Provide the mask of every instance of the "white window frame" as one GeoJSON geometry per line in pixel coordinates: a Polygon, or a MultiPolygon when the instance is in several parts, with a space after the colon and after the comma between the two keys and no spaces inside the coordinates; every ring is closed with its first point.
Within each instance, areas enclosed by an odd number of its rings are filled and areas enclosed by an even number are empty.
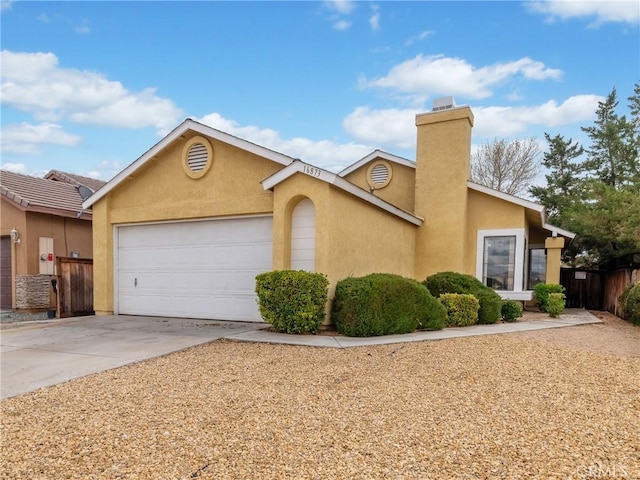
{"type": "Polygon", "coordinates": [[[476,277],[483,283],[484,242],[486,237],[500,237],[515,236],[516,242],[515,250],[514,281],[514,290],[499,290],[495,291],[504,299],[519,300],[532,300],[532,291],[523,290],[525,275],[525,259],[526,233],[524,228],[516,228],[514,229],[498,229],[478,230],[477,235],[476,268],[476,277]]]}

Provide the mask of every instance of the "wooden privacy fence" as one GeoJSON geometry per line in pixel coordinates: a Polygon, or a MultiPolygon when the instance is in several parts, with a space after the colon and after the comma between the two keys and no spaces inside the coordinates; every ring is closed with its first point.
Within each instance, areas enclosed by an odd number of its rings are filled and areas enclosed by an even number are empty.
{"type": "Polygon", "coordinates": [[[602,294],[603,276],[604,272],[596,270],[561,268],[560,283],[565,287],[566,293],[566,306],[569,308],[584,308],[594,310],[602,310],[602,294]]]}
{"type": "Polygon", "coordinates": [[[64,317],[90,315],[94,313],[93,304],[93,260],[76,258],[58,257],[58,266],[57,304],[58,316],[62,318],[64,317]]]}
{"type": "Polygon", "coordinates": [[[565,268],[561,269],[561,284],[566,288],[566,305],[570,308],[583,308],[595,310],[605,310],[616,315],[620,316],[618,298],[627,285],[640,283],[640,254],[632,254],[623,257],[603,268],[599,269],[565,268]]]}

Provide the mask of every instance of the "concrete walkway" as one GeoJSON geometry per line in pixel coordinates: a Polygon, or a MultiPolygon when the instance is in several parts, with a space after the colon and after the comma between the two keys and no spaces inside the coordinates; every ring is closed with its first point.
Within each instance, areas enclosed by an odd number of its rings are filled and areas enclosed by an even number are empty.
{"type": "Polygon", "coordinates": [[[378,345],[447,339],[483,335],[490,335],[535,330],[601,323],[602,321],[587,311],[578,309],[569,309],[566,313],[555,319],[549,317],[542,320],[521,321],[510,323],[501,323],[489,325],[478,325],[466,327],[448,328],[439,331],[435,331],[373,337],[355,337],[320,335],[292,335],[277,333],[266,330],[252,330],[237,333],[224,338],[239,341],[273,343],[306,346],[342,348],[373,345],[378,345]]]}
{"type": "Polygon", "coordinates": [[[290,335],[271,332],[265,323],[224,322],[209,320],[127,316],[82,317],[71,319],[25,322],[2,328],[0,332],[0,398],[7,398],[95,373],[159,356],[222,338],[235,341],[286,344],[319,347],[346,348],[350,347],[434,340],[481,335],[488,335],[590,324],[603,322],[585,310],[569,310],[559,318],[445,329],[438,331],[363,338],[323,335],[290,335]]]}

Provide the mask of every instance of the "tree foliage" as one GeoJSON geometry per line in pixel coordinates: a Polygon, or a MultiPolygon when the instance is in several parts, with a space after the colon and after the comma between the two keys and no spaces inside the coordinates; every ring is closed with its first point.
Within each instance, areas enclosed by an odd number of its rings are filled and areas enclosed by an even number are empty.
{"type": "Polygon", "coordinates": [[[526,193],[532,182],[540,172],[539,158],[540,150],[535,138],[528,139],[517,139],[510,141],[503,139],[495,139],[491,142],[487,142],[481,145],[471,158],[471,177],[474,182],[511,195],[522,195],[526,193]]]}
{"type": "Polygon", "coordinates": [[[566,140],[560,134],[552,137],[547,133],[544,134],[549,146],[549,150],[543,154],[542,164],[549,172],[546,176],[546,187],[535,186],[531,187],[530,192],[540,203],[546,207],[550,220],[562,223],[559,218],[564,211],[570,206],[578,191],[580,186],[579,174],[581,167],[576,161],[585,151],[577,142],[572,142],[572,139],[566,140]]]}
{"type": "Polygon", "coordinates": [[[640,175],[638,157],[640,149],[640,82],[634,86],[634,95],[628,98],[629,118],[617,112],[618,101],[615,87],[604,101],[599,102],[593,125],[582,128],[591,142],[586,151],[586,159],[580,160],[584,150],[578,143],[556,136],[545,135],[549,148],[543,159],[543,165],[550,170],[544,187],[532,187],[529,192],[547,208],[551,222],[560,227],[575,232],[578,236],[566,253],[566,259],[574,264],[598,264],[634,252],[640,252],[640,175]]]}

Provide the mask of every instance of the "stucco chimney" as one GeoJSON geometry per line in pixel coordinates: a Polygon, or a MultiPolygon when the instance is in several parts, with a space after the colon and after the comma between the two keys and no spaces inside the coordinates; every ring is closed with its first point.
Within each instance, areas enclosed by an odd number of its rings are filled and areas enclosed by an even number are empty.
{"type": "Polygon", "coordinates": [[[416,256],[416,278],[423,279],[428,275],[442,271],[453,271],[464,272],[464,247],[466,238],[467,212],[467,184],[470,174],[471,131],[473,126],[473,113],[468,106],[457,107],[452,97],[434,100],[433,111],[416,116],[417,139],[415,194],[415,212],[426,220],[417,233],[416,256]]]}

